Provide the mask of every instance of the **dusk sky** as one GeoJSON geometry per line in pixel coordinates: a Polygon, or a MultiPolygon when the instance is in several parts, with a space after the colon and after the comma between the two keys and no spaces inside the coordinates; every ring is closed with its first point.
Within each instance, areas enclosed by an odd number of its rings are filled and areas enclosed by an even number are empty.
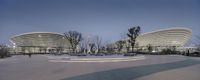
{"type": "Polygon", "coordinates": [[[133,26],[141,26],[142,33],[153,31],[160,29],[176,27],[184,27],[192,29],[193,33],[192,40],[195,40],[195,36],[200,34],[200,0],[0,0],[0,43],[9,43],[9,38],[15,35],[23,33],[32,32],[54,32],[63,33],[70,30],[75,30],[80,32],[86,35],[97,35],[102,37],[103,41],[108,41],[112,42],[121,39],[123,35],[127,33],[127,29],[133,26]]]}

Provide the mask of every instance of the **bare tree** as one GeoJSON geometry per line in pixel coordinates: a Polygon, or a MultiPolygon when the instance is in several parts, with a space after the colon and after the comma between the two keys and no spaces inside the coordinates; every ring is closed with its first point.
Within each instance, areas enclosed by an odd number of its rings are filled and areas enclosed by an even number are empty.
{"type": "Polygon", "coordinates": [[[90,47],[89,44],[91,40],[90,41],[90,36],[84,36],[82,41],[81,42],[80,47],[82,51],[82,52],[87,53],[88,53],[89,47],[90,47]]]}
{"type": "Polygon", "coordinates": [[[57,47],[56,46],[56,50],[57,54],[62,54],[64,50],[65,49],[61,46],[57,47]]]}
{"type": "Polygon", "coordinates": [[[89,48],[90,51],[88,52],[91,53],[89,52],[94,53],[96,49],[95,43],[89,43],[90,50],[89,48]]]}
{"type": "Polygon", "coordinates": [[[9,57],[10,55],[9,49],[6,45],[2,44],[0,44],[0,58],[9,57]]]}
{"type": "Polygon", "coordinates": [[[123,47],[126,42],[122,40],[116,42],[116,46],[118,50],[119,54],[123,48],[123,47]]]}
{"type": "Polygon", "coordinates": [[[141,30],[140,27],[141,26],[136,26],[138,27],[133,27],[129,29],[128,30],[127,36],[129,37],[129,40],[128,40],[131,45],[132,51],[133,53],[134,51],[134,50],[136,39],[139,35],[141,30]]]}
{"type": "Polygon", "coordinates": [[[93,52],[98,53],[99,53],[102,43],[102,39],[98,36],[94,36],[88,35],[90,36],[85,36],[83,41],[81,43],[81,47],[87,50],[87,53],[95,53],[93,52]]]}
{"type": "Polygon", "coordinates": [[[125,45],[127,53],[130,51],[130,45],[127,39],[125,45]]]}
{"type": "Polygon", "coordinates": [[[152,52],[153,50],[153,48],[151,44],[149,44],[146,46],[148,50],[148,52],[152,52]]]}
{"type": "Polygon", "coordinates": [[[81,41],[79,47],[80,45],[81,52],[86,53],[87,45],[86,47],[86,43],[83,39],[83,41],[81,41]]]}
{"type": "Polygon", "coordinates": [[[101,46],[101,50],[103,53],[107,53],[108,51],[107,50],[108,44],[111,42],[107,41],[104,41],[106,42],[103,42],[101,46]]]}
{"type": "Polygon", "coordinates": [[[102,41],[102,40],[99,36],[95,36],[94,38],[94,42],[96,46],[97,50],[96,48],[96,53],[99,53],[102,41]]]}
{"type": "Polygon", "coordinates": [[[111,43],[107,43],[106,46],[106,50],[107,54],[111,54],[115,53],[115,44],[111,43]]]}
{"type": "Polygon", "coordinates": [[[70,42],[72,50],[73,50],[74,53],[77,48],[78,43],[79,44],[82,39],[82,34],[76,31],[67,31],[69,32],[65,32],[64,35],[66,39],[70,42]]]}
{"type": "Polygon", "coordinates": [[[124,45],[126,49],[127,54],[130,50],[130,47],[129,40],[127,40],[127,33],[121,33],[120,37],[122,38],[120,39],[124,41],[124,45]]]}

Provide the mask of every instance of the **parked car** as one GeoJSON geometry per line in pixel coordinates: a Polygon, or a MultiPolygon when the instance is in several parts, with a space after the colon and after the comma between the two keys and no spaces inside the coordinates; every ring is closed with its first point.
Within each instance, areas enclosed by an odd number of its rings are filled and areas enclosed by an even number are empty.
{"type": "Polygon", "coordinates": [[[136,53],[128,53],[124,54],[124,56],[136,56],[138,54],[136,53]]]}
{"type": "Polygon", "coordinates": [[[190,56],[200,56],[200,52],[192,52],[194,53],[190,53],[190,56]]]}
{"type": "Polygon", "coordinates": [[[103,54],[102,53],[99,53],[95,54],[95,56],[103,56],[103,54]]]}
{"type": "Polygon", "coordinates": [[[87,54],[77,54],[77,56],[87,56],[87,54]]]}

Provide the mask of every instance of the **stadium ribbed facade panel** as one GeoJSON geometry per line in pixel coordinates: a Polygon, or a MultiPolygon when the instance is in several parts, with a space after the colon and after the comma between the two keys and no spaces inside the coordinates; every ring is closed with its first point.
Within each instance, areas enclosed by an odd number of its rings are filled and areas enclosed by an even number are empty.
{"type": "Polygon", "coordinates": [[[44,53],[55,52],[60,51],[56,49],[64,48],[68,48],[70,45],[69,43],[65,38],[63,34],[56,33],[50,32],[29,32],[31,33],[26,33],[18,35],[16,35],[12,37],[11,37],[10,41],[13,43],[13,47],[17,49],[15,49],[16,52],[29,53],[44,53]]]}
{"type": "Polygon", "coordinates": [[[136,41],[139,45],[140,46],[145,46],[149,45],[154,46],[184,46],[186,42],[187,42],[190,37],[192,33],[192,31],[190,29],[186,28],[182,28],[178,27],[180,28],[172,28],[160,30],[152,32],[150,32],[142,34],[139,36],[138,37],[136,41]]]}

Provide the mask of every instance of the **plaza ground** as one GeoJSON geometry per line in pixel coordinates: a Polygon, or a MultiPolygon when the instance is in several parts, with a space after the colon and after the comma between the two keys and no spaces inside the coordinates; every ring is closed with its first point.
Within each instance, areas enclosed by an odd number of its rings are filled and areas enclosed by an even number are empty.
{"type": "Polygon", "coordinates": [[[116,62],[51,62],[49,56],[51,55],[32,55],[30,59],[28,56],[21,55],[17,55],[19,56],[14,56],[10,58],[2,59],[0,59],[0,80],[199,80],[200,78],[199,73],[200,75],[200,58],[198,57],[189,57],[178,55],[142,55],[146,57],[144,59],[132,61],[116,62]]]}

